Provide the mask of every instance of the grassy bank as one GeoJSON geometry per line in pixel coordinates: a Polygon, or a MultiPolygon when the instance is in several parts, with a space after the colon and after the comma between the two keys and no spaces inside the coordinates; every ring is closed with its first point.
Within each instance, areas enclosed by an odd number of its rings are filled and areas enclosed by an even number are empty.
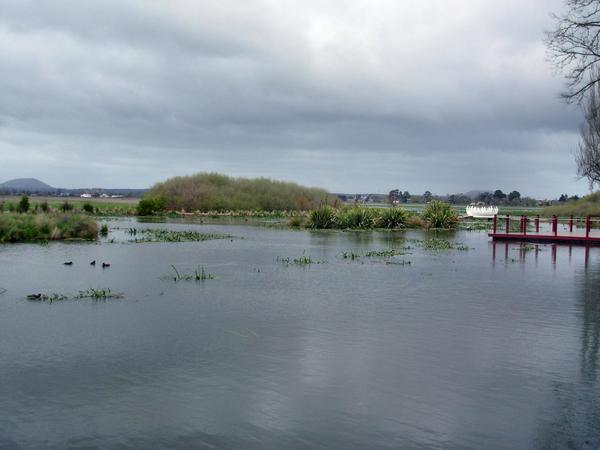
{"type": "Polygon", "coordinates": [[[600,192],[595,192],[578,200],[565,202],[564,204],[544,208],[541,213],[542,215],[547,216],[556,215],[560,217],[566,217],[572,215],[576,217],[583,217],[590,215],[600,216],[600,192]]]}
{"type": "Polygon", "coordinates": [[[289,225],[293,227],[304,227],[314,229],[331,229],[354,230],[386,229],[421,228],[430,228],[449,229],[456,228],[458,221],[458,216],[451,206],[445,203],[437,201],[432,201],[419,213],[407,210],[400,207],[380,208],[367,207],[335,208],[325,205],[311,211],[306,219],[298,217],[290,219],[289,225]]]}
{"type": "Polygon", "coordinates": [[[302,211],[314,208],[321,204],[334,204],[336,199],[324,190],[316,188],[310,188],[293,183],[277,181],[261,178],[253,179],[235,178],[213,173],[202,173],[190,176],[176,177],[155,185],[149,190],[138,205],[138,214],[143,215],[148,215],[160,213],[167,211],[183,211],[189,213],[195,212],[200,213],[212,211],[222,212],[227,211],[302,211]]]}
{"type": "MultiPolygon", "coordinates": [[[[137,206],[139,199],[135,198],[111,199],[94,198],[89,199],[74,197],[65,198],[55,197],[32,196],[28,198],[30,206],[29,210],[35,212],[62,212],[66,211],[82,213],[99,216],[128,216],[135,215],[137,206]]],[[[17,211],[22,196],[0,196],[0,212],[4,211],[9,212],[17,211]]]]}
{"type": "Polygon", "coordinates": [[[28,214],[2,213],[0,216],[0,243],[13,242],[36,241],[63,240],[71,239],[80,240],[95,240],[98,236],[98,225],[94,219],[88,216],[79,214],[66,214],[54,213],[28,214]]]}

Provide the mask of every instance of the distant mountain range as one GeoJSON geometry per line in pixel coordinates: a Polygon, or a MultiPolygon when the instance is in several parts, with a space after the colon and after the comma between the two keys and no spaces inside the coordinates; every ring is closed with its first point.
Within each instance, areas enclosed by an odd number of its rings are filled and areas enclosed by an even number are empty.
{"type": "Polygon", "coordinates": [[[78,196],[84,193],[98,194],[99,195],[104,193],[112,195],[120,195],[136,197],[140,197],[145,193],[147,189],[134,189],[126,188],[116,189],[94,188],[79,188],[75,189],[61,188],[56,188],[34,178],[19,178],[0,183],[0,193],[7,194],[34,194],[49,195],[72,196],[78,196]]]}

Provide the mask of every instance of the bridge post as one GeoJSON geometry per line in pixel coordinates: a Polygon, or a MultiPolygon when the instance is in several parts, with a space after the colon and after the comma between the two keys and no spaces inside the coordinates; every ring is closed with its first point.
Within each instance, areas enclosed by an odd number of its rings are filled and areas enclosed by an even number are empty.
{"type": "Polygon", "coordinates": [[[508,214],[506,214],[506,234],[509,234],[510,230],[510,215],[508,214]]]}
{"type": "Polygon", "coordinates": [[[590,234],[591,224],[591,217],[592,216],[588,215],[586,217],[586,239],[588,239],[590,234]]]}
{"type": "Polygon", "coordinates": [[[552,218],[552,231],[555,237],[556,235],[557,237],[558,225],[558,217],[555,215],[553,215],[552,218]]]}
{"type": "Polygon", "coordinates": [[[497,228],[497,215],[496,213],[493,217],[493,234],[496,234],[497,228]]]}
{"type": "Polygon", "coordinates": [[[526,216],[523,216],[523,235],[526,235],[527,231],[528,219],[526,216]]]}
{"type": "Polygon", "coordinates": [[[569,221],[569,230],[572,234],[573,230],[573,216],[571,213],[569,221]]]}
{"type": "Polygon", "coordinates": [[[535,219],[535,222],[536,234],[539,234],[539,230],[540,218],[538,214],[535,219]]]}

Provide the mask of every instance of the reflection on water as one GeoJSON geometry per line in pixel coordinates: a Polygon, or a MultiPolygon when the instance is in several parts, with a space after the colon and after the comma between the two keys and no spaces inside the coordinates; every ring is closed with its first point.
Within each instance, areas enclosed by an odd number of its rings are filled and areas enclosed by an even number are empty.
{"type": "Polygon", "coordinates": [[[485,232],[459,232],[435,236],[467,244],[469,250],[430,251],[417,243],[430,235],[417,231],[402,233],[305,232],[234,225],[137,223],[133,220],[113,222],[110,227],[165,227],[234,235],[234,239],[172,244],[65,244],[0,246],[0,302],[0,447],[69,447],[366,448],[600,448],[600,393],[598,363],[600,323],[600,251],[595,249],[491,243],[485,232]],[[73,292],[91,287],[109,287],[126,298],[110,302],[72,301],[47,304],[23,300],[31,292],[73,292]],[[171,265],[190,272],[201,265],[217,277],[204,283],[171,281],[171,265]],[[305,255],[327,263],[307,266],[281,265],[276,258],[305,255]],[[405,249],[403,256],[365,257],[370,250],[405,249]],[[111,262],[110,270],[90,267],[90,260],[111,262]],[[350,250],[359,256],[354,261],[342,257],[350,250]]]}

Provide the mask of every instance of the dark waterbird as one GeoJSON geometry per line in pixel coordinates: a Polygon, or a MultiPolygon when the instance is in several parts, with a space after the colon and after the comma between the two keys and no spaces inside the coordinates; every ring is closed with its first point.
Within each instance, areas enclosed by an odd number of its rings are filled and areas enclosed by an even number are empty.
{"type": "Polygon", "coordinates": [[[68,262],[64,262],[64,265],[73,265],[73,261],[66,261],[68,262]]]}
{"type": "Polygon", "coordinates": [[[105,268],[110,267],[110,264],[108,263],[103,262],[102,264],[102,268],[105,268]]]}
{"type": "Polygon", "coordinates": [[[94,259],[90,264],[90,265],[95,266],[96,265],[96,261],[94,259]]]}
{"type": "Polygon", "coordinates": [[[40,300],[42,295],[43,294],[39,293],[37,294],[33,294],[27,295],[27,299],[32,300],[40,300]]]}

